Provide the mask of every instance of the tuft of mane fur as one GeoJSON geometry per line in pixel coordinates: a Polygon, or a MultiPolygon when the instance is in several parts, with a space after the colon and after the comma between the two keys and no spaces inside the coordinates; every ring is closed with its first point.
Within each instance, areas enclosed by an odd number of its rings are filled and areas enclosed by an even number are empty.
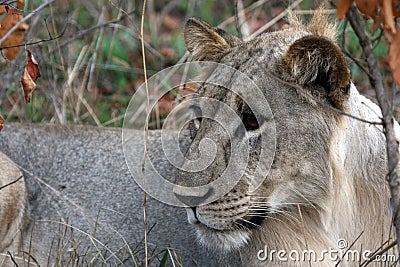
{"type": "Polygon", "coordinates": [[[337,26],[335,22],[329,19],[329,17],[324,11],[324,6],[320,6],[315,12],[310,22],[305,23],[297,16],[292,13],[294,12],[289,12],[288,19],[289,25],[294,28],[297,29],[309,32],[309,33],[325,37],[335,42],[336,42],[337,38],[337,26]]]}

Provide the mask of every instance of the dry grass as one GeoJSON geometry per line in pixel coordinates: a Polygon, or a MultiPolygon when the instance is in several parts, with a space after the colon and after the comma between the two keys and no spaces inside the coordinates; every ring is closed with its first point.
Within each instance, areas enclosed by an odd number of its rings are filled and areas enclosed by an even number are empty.
{"type": "MultiPolygon", "coordinates": [[[[42,76],[38,82],[38,88],[34,93],[31,104],[25,104],[19,82],[24,64],[24,54],[21,50],[16,60],[10,62],[0,59],[0,112],[8,121],[88,124],[102,126],[121,126],[126,108],[135,90],[144,80],[145,71],[150,76],[160,70],[177,63],[188,60],[183,47],[182,28],[186,19],[191,16],[202,16],[211,23],[232,32],[239,30],[242,37],[248,40],[265,31],[271,31],[281,28],[285,23],[284,19],[287,12],[281,1],[240,1],[243,5],[238,7],[238,15],[236,21],[232,1],[148,1],[142,35],[140,33],[142,1],[93,1],[67,1],[57,0],[46,9],[32,17],[26,41],[31,42],[62,34],[62,38],[29,47],[38,60],[42,76]],[[141,35],[146,58],[145,63],[141,45],[141,35]]],[[[96,239],[96,232],[87,233],[70,225],[66,222],[51,222],[59,225],[59,234],[54,238],[52,250],[56,257],[48,260],[58,266],[107,266],[116,253],[123,256],[116,257],[115,264],[122,265],[128,260],[134,262],[136,266],[158,265],[163,266],[168,258],[177,266],[183,266],[180,257],[173,248],[165,248],[161,254],[149,249],[144,238],[140,243],[131,244],[127,242],[127,246],[116,251],[112,250],[96,239]]],[[[317,5],[312,1],[300,1],[294,1],[291,7],[297,10],[295,13],[307,16],[310,9],[317,5]]],[[[34,266],[35,256],[28,251],[23,260],[30,266],[34,266]]],[[[37,7],[36,1],[30,1],[25,9],[27,13],[37,7]]]]}
{"type": "MultiPolygon", "coordinates": [[[[22,92],[19,82],[26,54],[21,50],[17,58],[10,63],[0,58],[0,70],[2,81],[0,88],[0,112],[8,121],[88,124],[102,126],[121,126],[126,107],[135,90],[144,80],[144,76],[140,38],[140,28],[142,1],[67,1],[57,0],[28,20],[30,29],[26,37],[27,42],[33,42],[62,34],[61,38],[29,47],[38,60],[42,76],[38,79],[38,87],[33,96],[32,103],[26,105],[23,100],[22,92]]],[[[212,23],[232,32],[236,31],[233,2],[229,1],[153,1],[148,2],[144,24],[144,35],[147,70],[149,76],[162,69],[187,59],[183,45],[182,28],[186,19],[192,15],[201,16],[212,23]]],[[[240,1],[239,13],[241,34],[244,38],[253,37],[261,32],[278,29],[284,24],[285,6],[279,1],[260,0],[255,2],[251,1],[240,1]]],[[[292,4],[292,8],[300,9],[312,7],[313,1],[299,1],[292,4]]],[[[39,5],[34,1],[30,1],[25,9],[27,14],[39,5]]]]}

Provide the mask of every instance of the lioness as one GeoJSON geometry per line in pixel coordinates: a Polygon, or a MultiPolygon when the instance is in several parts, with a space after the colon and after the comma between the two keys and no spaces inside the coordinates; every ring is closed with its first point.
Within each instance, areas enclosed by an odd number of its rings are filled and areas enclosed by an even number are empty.
{"type": "MultiPolygon", "coordinates": [[[[20,245],[21,233],[24,220],[24,217],[26,209],[26,194],[25,183],[21,172],[7,156],[0,152],[0,253],[5,252],[8,250],[12,252],[17,252],[20,245]]],[[[0,259],[2,259],[1,255],[0,259]]]]}
{"type": "MultiPolygon", "coordinates": [[[[218,62],[234,68],[250,77],[262,91],[272,111],[276,127],[276,151],[270,171],[264,174],[265,180],[255,192],[249,191],[249,182],[254,172],[253,163],[259,161],[260,137],[263,127],[246,103],[228,89],[205,83],[198,91],[198,96],[216,99],[231,107],[242,119],[247,132],[241,138],[251,146],[248,167],[238,184],[227,194],[218,200],[208,204],[187,208],[188,221],[195,226],[199,241],[214,251],[225,252],[239,250],[244,266],[334,266],[343,257],[340,264],[354,266],[369,259],[361,253],[367,250],[372,252],[393,241],[391,226],[390,198],[386,180],[387,166],[384,137],[381,126],[363,122],[342,114],[347,113],[367,121],[379,122],[381,114],[379,107],[360,94],[352,82],[350,72],[344,55],[336,44],[336,28],[322,13],[318,11],[309,24],[304,25],[293,17],[288,28],[277,32],[266,33],[253,40],[245,42],[196,18],[188,19],[184,34],[186,46],[194,59],[218,62]],[[354,253],[356,258],[342,256],[347,248],[354,253]],[[338,252],[332,257],[329,250],[338,252]]],[[[207,118],[191,123],[192,143],[187,153],[188,158],[194,157],[200,142],[204,138],[214,140],[218,153],[212,165],[200,175],[187,172],[177,179],[179,184],[187,187],[203,185],[218,178],[227,166],[229,161],[231,141],[220,125],[207,118]]],[[[217,68],[210,72],[215,77],[224,77],[223,73],[219,73],[217,68]]]]}

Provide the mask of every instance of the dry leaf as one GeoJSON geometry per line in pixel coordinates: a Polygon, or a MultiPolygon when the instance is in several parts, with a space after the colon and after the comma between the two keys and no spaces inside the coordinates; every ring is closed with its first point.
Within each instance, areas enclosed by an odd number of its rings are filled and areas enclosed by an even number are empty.
{"type": "MultiPolygon", "coordinates": [[[[379,3],[379,1],[377,0],[355,0],[357,8],[364,14],[373,18],[375,18],[378,9],[379,3]]],[[[386,1],[388,0],[384,0],[382,1],[386,1]]]]}
{"type": "Polygon", "coordinates": [[[397,84],[400,84],[400,30],[394,37],[389,49],[389,65],[393,72],[393,77],[397,84]]]}
{"type": "Polygon", "coordinates": [[[31,52],[28,49],[27,54],[27,63],[24,68],[24,72],[21,79],[21,83],[23,88],[25,100],[26,104],[30,102],[30,98],[32,94],[36,87],[36,83],[35,82],[40,75],[39,71],[38,64],[31,52]]]}
{"type": "MultiPolygon", "coordinates": [[[[7,7],[9,9],[13,9],[8,5],[3,5],[5,4],[1,5],[0,6],[0,15],[4,13],[8,13],[7,7]]],[[[17,5],[18,9],[22,9],[24,6],[24,1],[22,0],[18,0],[17,3],[17,5]]],[[[20,13],[22,12],[16,9],[13,10],[20,12],[18,13],[20,13]]]]}
{"type": "MultiPolygon", "coordinates": [[[[19,11],[8,6],[6,6],[5,9],[7,11],[7,15],[4,18],[0,23],[1,24],[0,31],[0,39],[14,26],[23,18],[19,11]]],[[[0,45],[5,46],[14,46],[22,44],[24,40],[24,36],[25,32],[29,27],[26,23],[22,23],[17,30],[16,30],[0,45]]],[[[12,48],[4,49],[3,52],[4,56],[9,60],[13,60],[16,56],[19,50],[19,47],[14,47],[12,48]]]]}
{"type": "Polygon", "coordinates": [[[30,98],[34,89],[36,88],[36,84],[31,77],[28,72],[26,68],[24,68],[24,72],[22,77],[21,79],[21,83],[23,88],[25,100],[26,104],[30,102],[30,98]]]}
{"type": "Polygon", "coordinates": [[[354,0],[340,0],[337,6],[336,13],[339,20],[345,19],[344,18],[351,5],[353,1],[354,0]]]}
{"type": "Polygon", "coordinates": [[[385,30],[389,31],[389,33],[393,35],[396,33],[396,29],[393,14],[392,5],[391,1],[385,0],[383,0],[381,10],[382,8],[382,14],[384,22],[384,26],[385,30]]]}
{"type": "Polygon", "coordinates": [[[24,7],[24,1],[22,0],[17,0],[17,6],[20,10],[21,9],[24,7]]]}
{"type": "Polygon", "coordinates": [[[392,7],[393,15],[396,17],[400,17],[400,1],[398,0],[392,0],[392,7]]]}
{"type": "Polygon", "coordinates": [[[6,7],[5,9],[6,5],[0,5],[0,15],[6,13],[6,7]]]}
{"type": "Polygon", "coordinates": [[[6,5],[5,8],[6,12],[9,14],[11,14],[22,15],[22,11],[6,5]]]}
{"type": "Polygon", "coordinates": [[[3,128],[4,120],[2,116],[0,114],[0,132],[3,128]]]}
{"type": "Polygon", "coordinates": [[[40,74],[38,64],[36,60],[32,54],[28,49],[27,52],[27,65],[24,67],[27,68],[29,74],[34,81],[36,81],[40,76],[40,74]]]}

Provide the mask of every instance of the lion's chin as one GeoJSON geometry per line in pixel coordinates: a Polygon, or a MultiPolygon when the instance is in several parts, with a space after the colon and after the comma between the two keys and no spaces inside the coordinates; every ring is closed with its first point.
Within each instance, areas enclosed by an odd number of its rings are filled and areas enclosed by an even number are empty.
{"type": "Polygon", "coordinates": [[[216,230],[208,227],[204,225],[200,224],[201,225],[196,225],[196,230],[198,239],[201,244],[207,247],[212,250],[218,250],[223,253],[226,252],[230,252],[239,249],[247,244],[250,238],[250,231],[243,230],[239,229],[235,230],[216,230]]]}

